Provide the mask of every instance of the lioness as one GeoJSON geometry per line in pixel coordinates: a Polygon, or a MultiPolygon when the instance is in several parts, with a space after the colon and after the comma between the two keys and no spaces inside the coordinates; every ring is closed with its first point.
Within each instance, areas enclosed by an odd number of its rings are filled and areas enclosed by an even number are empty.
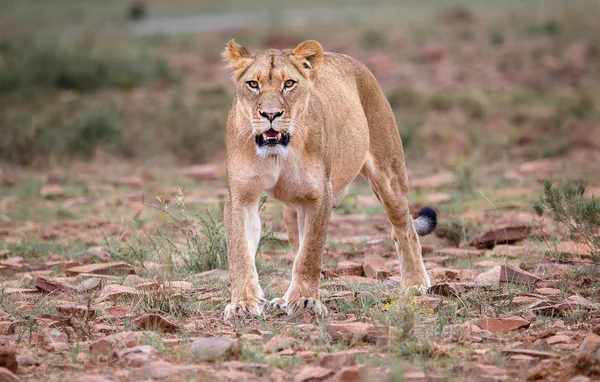
{"type": "Polygon", "coordinates": [[[222,54],[231,67],[236,93],[228,116],[226,133],[228,194],[224,211],[230,268],[232,299],[225,309],[224,318],[261,314],[265,303],[255,264],[255,256],[261,233],[259,210],[260,195],[264,192],[284,204],[283,217],[291,248],[295,255],[291,284],[284,296],[268,302],[270,307],[284,309],[289,316],[306,309],[318,315],[327,315],[327,308],[318,300],[322,259],[331,211],[341,200],[350,182],[360,173],[369,183],[382,204],[393,227],[392,236],[401,265],[403,282],[408,287],[428,288],[430,282],[423,263],[418,235],[430,234],[436,226],[436,212],[430,208],[422,208],[416,221],[410,216],[407,198],[408,186],[402,145],[391,107],[372,73],[359,61],[343,54],[325,53],[317,41],[305,41],[292,50],[267,50],[253,54],[231,39],[222,54]]]}

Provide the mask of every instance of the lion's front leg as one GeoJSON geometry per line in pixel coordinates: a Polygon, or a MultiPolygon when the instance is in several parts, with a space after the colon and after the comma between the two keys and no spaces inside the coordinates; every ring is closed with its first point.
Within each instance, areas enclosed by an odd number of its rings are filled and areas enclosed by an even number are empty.
{"type": "Polygon", "coordinates": [[[291,284],[282,299],[273,300],[272,305],[278,306],[286,310],[290,316],[303,311],[311,311],[320,316],[328,315],[327,309],[319,300],[319,290],[322,262],[328,224],[332,206],[331,188],[329,184],[322,194],[302,203],[297,206],[298,225],[300,240],[300,246],[293,265],[291,284]]]}
{"type": "Polygon", "coordinates": [[[231,303],[226,306],[224,314],[225,320],[250,315],[258,316],[262,314],[262,310],[265,300],[258,280],[258,276],[255,264],[255,257],[261,234],[261,228],[258,204],[258,199],[249,203],[244,203],[237,199],[230,196],[225,204],[224,217],[226,228],[232,299],[231,303]]]}

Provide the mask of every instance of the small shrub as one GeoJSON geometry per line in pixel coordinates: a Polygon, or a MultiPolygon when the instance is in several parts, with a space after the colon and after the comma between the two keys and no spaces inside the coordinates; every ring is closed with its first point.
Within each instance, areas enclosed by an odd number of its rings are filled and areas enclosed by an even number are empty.
{"type": "Polygon", "coordinates": [[[78,101],[54,108],[33,118],[30,114],[19,114],[11,116],[0,122],[3,126],[3,138],[0,142],[0,159],[10,163],[25,164],[31,164],[37,161],[46,161],[51,157],[67,159],[74,157],[88,159],[93,156],[97,148],[102,147],[109,151],[121,145],[124,126],[120,114],[113,103],[84,104],[78,101]]]}
{"type": "Polygon", "coordinates": [[[225,231],[223,221],[215,219],[210,213],[205,216],[199,216],[200,223],[203,227],[200,234],[195,232],[188,236],[187,241],[188,257],[184,258],[187,266],[191,271],[198,272],[202,272],[215,269],[228,267],[228,255],[225,231]]]}
{"type": "Polygon", "coordinates": [[[390,92],[387,96],[388,100],[390,104],[393,109],[409,110],[413,111],[417,109],[420,110],[422,109],[425,103],[424,97],[418,92],[411,88],[407,87],[399,87],[390,92]]]}
{"type": "Polygon", "coordinates": [[[466,193],[473,193],[475,189],[479,184],[479,180],[477,176],[476,169],[474,163],[468,162],[467,163],[463,163],[454,168],[454,174],[456,182],[456,187],[459,192],[466,193]]]}
{"type": "Polygon", "coordinates": [[[478,232],[478,226],[476,222],[472,220],[463,218],[449,218],[438,224],[434,232],[435,235],[440,238],[447,238],[453,245],[458,246],[469,242],[478,232]]]}
{"type": "Polygon", "coordinates": [[[600,254],[600,237],[597,232],[600,228],[600,202],[593,197],[589,198],[585,196],[586,187],[584,183],[580,182],[569,181],[561,186],[553,186],[552,181],[546,180],[544,183],[544,189],[538,200],[534,204],[534,210],[539,217],[542,217],[545,211],[549,211],[554,221],[566,228],[572,237],[589,247],[595,260],[598,261],[600,254]]]}
{"type": "Polygon", "coordinates": [[[529,26],[528,30],[527,30],[530,35],[535,36],[555,36],[560,34],[562,30],[560,23],[555,20],[551,19],[543,22],[542,23],[529,26]]]}
{"type": "Polygon", "coordinates": [[[165,61],[133,47],[115,50],[101,49],[91,40],[72,46],[67,46],[59,42],[28,41],[18,43],[5,43],[0,50],[0,61],[3,65],[0,75],[0,94],[18,92],[25,96],[39,90],[68,90],[91,91],[106,87],[128,89],[141,84],[161,79],[172,80],[173,76],[165,61]]]}
{"type": "Polygon", "coordinates": [[[364,48],[376,48],[385,46],[387,43],[387,39],[384,33],[380,31],[372,29],[368,29],[360,35],[360,45],[364,48]]]}
{"type": "Polygon", "coordinates": [[[493,30],[489,32],[488,37],[491,45],[498,46],[503,45],[505,41],[504,33],[501,30],[497,29],[493,29],[493,30]]]}

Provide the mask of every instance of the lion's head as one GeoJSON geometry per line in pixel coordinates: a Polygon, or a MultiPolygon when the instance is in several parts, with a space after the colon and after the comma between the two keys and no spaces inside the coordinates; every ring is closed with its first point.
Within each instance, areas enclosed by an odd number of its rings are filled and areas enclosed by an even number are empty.
{"type": "Polygon", "coordinates": [[[248,131],[254,137],[258,154],[262,156],[286,154],[289,143],[297,129],[297,120],[307,106],[311,89],[324,55],[321,45],[315,41],[305,41],[292,50],[268,50],[252,54],[244,47],[239,45],[233,39],[228,42],[223,54],[233,72],[232,78],[236,85],[237,105],[241,113],[251,121],[248,131]]]}

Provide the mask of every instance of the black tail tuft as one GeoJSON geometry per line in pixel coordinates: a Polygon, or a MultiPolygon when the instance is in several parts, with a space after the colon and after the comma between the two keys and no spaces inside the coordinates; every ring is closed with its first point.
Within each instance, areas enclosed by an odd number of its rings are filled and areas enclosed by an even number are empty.
{"type": "Polygon", "coordinates": [[[414,224],[416,231],[419,236],[424,236],[429,234],[433,232],[436,227],[437,223],[437,214],[433,208],[429,207],[424,207],[419,210],[417,219],[414,220],[414,224]]]}

